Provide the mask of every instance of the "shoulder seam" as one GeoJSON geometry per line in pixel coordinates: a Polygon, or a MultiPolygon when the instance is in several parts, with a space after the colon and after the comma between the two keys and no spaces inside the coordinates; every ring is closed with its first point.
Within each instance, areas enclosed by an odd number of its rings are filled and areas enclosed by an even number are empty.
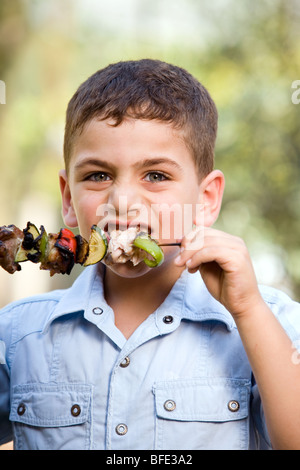
{"type": "Polygon", "coordinates": [[[50,297],[46,298],[41,296],[42,297],[31,298],[18,300],[11,303],[7,305],[0,310],[0,315],[6,313],[15,309],[21,308],[26,305],[30,304],[46,302],[53,302],[57,303],[62,299],[57,297],[52,298],[50,297]]]}

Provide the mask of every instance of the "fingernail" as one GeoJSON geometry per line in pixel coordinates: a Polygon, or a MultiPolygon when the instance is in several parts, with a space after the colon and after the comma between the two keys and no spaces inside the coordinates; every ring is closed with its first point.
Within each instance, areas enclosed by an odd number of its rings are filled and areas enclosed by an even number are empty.
{"type": "Polygon", "coordinates": [[[180,264],[181,260],[181,256],[180,255],[176,257],[174,261],[176,264],[180,264]]]}

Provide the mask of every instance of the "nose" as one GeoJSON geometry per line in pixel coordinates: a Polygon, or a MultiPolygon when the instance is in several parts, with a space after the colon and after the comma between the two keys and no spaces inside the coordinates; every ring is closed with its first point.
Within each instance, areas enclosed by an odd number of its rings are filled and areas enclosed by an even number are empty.
{"type": "Polygon", "coordinates": [[[108,200],[109,204],[114,207],[117,216],[121,219],[124,217],[132,217],[136,216],[136,212],[141,208],[142,202],[141,197],[138,190],[132,183],[127,181],[115,185],[111,189],[108,200]]]}

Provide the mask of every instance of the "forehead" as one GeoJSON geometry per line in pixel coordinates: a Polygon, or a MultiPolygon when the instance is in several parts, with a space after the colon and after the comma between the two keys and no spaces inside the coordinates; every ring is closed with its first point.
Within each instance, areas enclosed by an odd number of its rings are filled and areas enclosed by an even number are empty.
{"type": "Polygon", "coordinates": [[[93,119],[86,124],[81,133],[75,140],[70,164],[75,166],[83,160],[89,157],[97,157],[118,163],[130,163],[142,158],[162,156],[176,160],[186,160],[186,163],[193,163],[193,159],[184,139],[183,131],[175,128],[170,124],[155,120],[126,119],[119,126],[114,126],[114,122],[110,120],[101,120],[93,119]]]}

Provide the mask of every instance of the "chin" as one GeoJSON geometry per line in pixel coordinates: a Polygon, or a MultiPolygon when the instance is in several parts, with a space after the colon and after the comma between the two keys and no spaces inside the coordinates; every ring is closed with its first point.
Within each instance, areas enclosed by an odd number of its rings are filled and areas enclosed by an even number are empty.
{"type": "Polygon", "coordinates": [[[107,265],[104,263],[105,264],[107,269],[108,269],[117,275],[121,277],[128,278],[134,278],[142,276],[146,274],[156,268],[152,268],[148,267],[142,260],[138,265],[135,266],[134,267],[130,260],[125,263],[118,263],[107,265]]]}

